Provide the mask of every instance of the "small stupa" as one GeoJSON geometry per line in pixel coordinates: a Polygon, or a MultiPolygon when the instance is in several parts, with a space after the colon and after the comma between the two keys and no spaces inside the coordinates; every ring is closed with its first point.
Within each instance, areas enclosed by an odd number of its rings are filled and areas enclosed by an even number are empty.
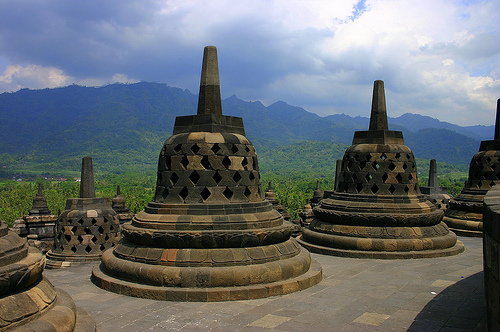
{"type": "Polygon", "coordinates": [[[438,185],[437,168],[437,164],[435,159],[431,159],[430,162],[429,172],[428,185],[420,187],[422,194],[426,195],[427,199],[433,203],[438,209],[445,210],[449,207],[449,202],[452,197],[448,192],[448,189],[445,187],[441,187],[438,185]]]}
{"type": "Polygon", "coordinates": [[[311,199],[310,198],[308,203],[306,203],[303,209],[299,214],[300,219],[301,217],[300,223],[301,227],[308,227],[311,222],[314,218],[313,208],[317,206],[323,197],[324,193],[320,186],[319,180],[317,180],[316,187],[313,193],[313,197],[311,199]]]}
{"type": "Polygon", "coordinates": [[[99,260],[103,252],[118,243],[120,236],[120,226],[117,214],[112,208],[110,198],[96,197],[93,170],[92,158],[87,156],[82,159],[82,166],[79,198],[67,198],[66,209],[59,216],[56,223],[56,235],[53,247],[47,254],[47,268],[59,268],[99,260]]]}
{"type": "Polygon", "coordinates": [[[117,213],[119,220],[120,224],[122,224],[126,222],[131,221],[134,215],[134,214],[130,212],[126,205],[125,199],[121,192],[120,186],[118,184],[117,188],[117,192],[115,196],[113,197],[112,202],[112,209],[117,213]]]}
{"type": "Polygon", "coordinates": [[[291,238],[291,228],[285,225],[282,217],[263,196],[256,152],[251,142],[246,138],[242,118],[222,115],[217,55],[216,47],[206,46],[204,51],[197,116],[177,116],[172,137],[166,140],[159,157],[155,198],[128,223],[122,225],[123,239],[116,247],[105,252],[100,265],[93,267],[92,281],[100,287],[113,292],[139,297],[176,301],[219,301],[253,299],[290,293],[312,286],[321,280],[321,267],[311,259],[310,254],[291,238]]]}
{"type": "Polygon", "coordinates": [[[291,215],[287,210],[286,206],[283,205],[279,202],[273,189],[272,186],[271,182],[268,182],[268,187],[265,193],[265,199],[269,200],[271,203],[274,209],[280,213],[283,217],[285,221],[290,221],[291,217],[291,215]]]}
{"type": "Polygon", "coordinates": [[[369,131],[355,131],[352,145],[345,152],[339,172],[337,188],[333,191],[325,191],[324,198],[313,210],[315,216],[308,229],[304,229],[299,242],[313,252],[329,255],[370,258],[416,258],[445,256],[457,254],[464,250],[464,246],[442,221],[443,211],[438,209],[421,194],[418,186],[416,165],[412,151],[404,143],[402,132],[389,130],[388,125],[383,81],[375,81],[369,131]]]}
{"type": "Polygon", "coordinates": [[[456,234],[464,236],[479,237],[483,237],[483,201],[486,194],[493,186],[500,183],[500,98],[497,101],[497,108],[494,139],[482,141],[480,145],[479,152],[474,155],[470,163],[468,179],[461,193],[449,201],[449,208],[445,213],[444,221],[456,234]]]}
{"type": "Polygon", "coordinates": [[[8,229],[4,222],[0,221],[0,325],[0,331],[68,331],[91,332],[96,331],[95,321],[81,308],[77,308],[71,297],[65,292],[56,288],[42,275],[44,264],[44,257],[40,251],[27,245],[27,241],[8,229]]]}
{"type": "Polygon", "coordinates": [[[54,241],[55,231],[55,224],[57,219],[57,215],[53,215],[48,208],[47,202],[42,190],[42,186],[39,182],[37,193],[33,200],[33,204],[27,215],[15,220],[12,230],[20,236],[23,237],[27,237],[29,245],[38,248],[44,253],[51,249],[54,241]]]}

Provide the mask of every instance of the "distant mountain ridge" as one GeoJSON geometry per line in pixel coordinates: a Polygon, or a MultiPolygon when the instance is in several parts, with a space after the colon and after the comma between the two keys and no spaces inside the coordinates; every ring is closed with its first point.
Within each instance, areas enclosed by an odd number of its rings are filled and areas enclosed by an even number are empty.
{"type": "MultiPolygon", "coordinates": [[[[171,134],[176,116],[196,114],[198,96],[188,91],[158,83],[141,82],[133,84],[113,84],[100,87],[85,87],[73,85],[61,88],[37,90],[23,89],[17,92],[0,94],[0,152],[24,160],[43,161],[62,165],[79,163],[81,156],[88,154],[109,165],[139,164],[143,163],[154,164],[163,143],[171,134]]],[[[351,144],[354,130],[367,130],[369,117],[353,117],[343,114],[322,117],[281,101],[265,106],[261,103],[244,101],[233,95],[222,102],[224,114],[243,117],[247,135],[259,149],[265,149],[305,141],[313,141],[351,144]]],[[[462,127],[428,117],[412,114],[405,114],[397,118],[389,118],[390,129],[403,131],[406,142],[418,157],[459,164],[468,163],[489,131],[493,132],[493,126],[462,127]]]]}

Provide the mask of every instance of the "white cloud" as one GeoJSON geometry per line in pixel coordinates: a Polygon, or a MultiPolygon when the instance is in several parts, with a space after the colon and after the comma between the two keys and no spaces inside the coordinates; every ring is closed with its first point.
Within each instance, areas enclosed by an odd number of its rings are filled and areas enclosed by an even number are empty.
{"type": "Polygon", "coordinates": [[[37,65],[29,65],[24,67],[20,65],[8,65],[6,68],[2,76],[0,76],[0,88],[5,91],[15,91],[25,87],[34,88],[53,88],[71,84],[71,77],[65,75],[61,69],[50,67],[44,67],[37,65]]]}

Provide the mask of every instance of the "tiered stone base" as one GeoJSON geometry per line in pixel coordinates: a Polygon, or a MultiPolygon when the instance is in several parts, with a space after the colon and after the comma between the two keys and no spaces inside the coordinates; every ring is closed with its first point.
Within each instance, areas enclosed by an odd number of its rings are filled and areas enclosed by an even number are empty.
{"type": "Polygon", "coordinates": [[[488,190],[480,190],[464,189],[460,195],[450,201],[450,207],[445,213],[443,220],[452,231],[461,236],[478,237],[483,237],[483,200],[488,190]]]}
{"type": "Polygon", "coordinates": [[[67,255],[56,253],[52,251],[48,251],[46,255],[46,261],[45,268],[48,269],[63,268],[72,266],[76,266],[87,263],[99,261],[102,255],[67,255]]]}
{"type": "Polygon", "coordinates": [[[254,299],[291,293],[313,286],[322,280],[322,271],[320,265],[311,259],[309,253],[298,245],[295,240],[291,239],[286,242],[264,246],[240,248],[186,249],[170,249],[139,247],[123,241],[115,249],[106,251],[103,255],[101,264],[94,267],[91,279],[98,287],[121,294],[138,297],[174,301],[224,301],[254,299]]]}

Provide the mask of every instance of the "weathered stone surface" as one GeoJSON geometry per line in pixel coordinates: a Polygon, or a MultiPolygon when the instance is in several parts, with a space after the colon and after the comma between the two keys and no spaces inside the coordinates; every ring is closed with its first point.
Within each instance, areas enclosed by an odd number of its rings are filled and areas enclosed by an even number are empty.
{"type": "MultiPolygon", "coordinates": [[[[27,242],[16,234],[9,231],[4,223],[0,221],[0,330],[7,331],[95,331],[95,322],[88,316],[83,323],[77,312],[77,308],[72,300],[65,292],[55,289],[53,285],[42,276],[44,261],[44,257],[36,248],[28,248],[27,242]]],[[[86,314],[83,310],[79,311],[86,314]]]]}
{"type": "Polygon", "coordinates": [[[84,197],[67,199],[66,208],[59,216],[56,223],[56,234],[53,247],[47,254],[47,268],[56,268],[65,267],[86,262],[99,260],[104,251],[114,246],[121,239],[119,220],[117,214],[112,208],[109,198],[96,198],[95,196],[92,160],[90,157],[84,157],[82,161],[82,172],[80,192],[84,197]]]}
{"type": "Polygon", "coordinates": [[[134,215],[134,213],[130,212],[128,208],[127,209],[125,199],[121,193],[120,186],[117,186],[117,193],[112,200],[112,209],[117,213],[120,224],[122,224],[126,222],[131,221],[134,215]]]}
{"type": "Polygon", "coordinates": [[[430,162],[428,186],[421,186],[420,189],[422,194],[426,195],[427,199],[433,203],[438,209],[445,210],[449,208],[449,202],[452,198],[452,196],[448,194],[447,188],[443,187],[439,187],[438,183],[437,172],[437,167],[435,159],[431,159],[430,162]]]}
{"type": "Polygon", "coordinates": [[[198,114],[190,117],[177,117],[174,129],[174,135],[166,141],[159,156],[156,191],[153,200],[129,222],[122,226],[124,237],[116,247],[105,252],[100,265],[93,268],[92,281],[100,287],[110,291],[133,296],[176,301],[222,301],[258,298],[289,293],[311,286],[321,280],[321,268],[311,260],[309,253],[298,245],[290,236],[292,229],[284,223],[283,217],[263,195],[256,151],[252,144],[245,136],[241,118],[223,116],[220,107],[220,98],[216,51],[214,47],[207,47],[204,54],[198,114]]]}
{"type": "Polygon", "coordinates": [[[500,99],[498,99],[494,140],[481,141],[479,152],[474,155],[470,163],[468,179],[461,193],[449,202],[449,208],[445,213],[444,221],[457,235],[481,237],[483,232],[482,213],[484,195],[495,185],[500,184],[500,138],[499,134],[500,130],[499,126],[500,110],[500,99]]]}
{"type": "Polygon", "coordinates": [[[434,257],[457,254],[463,251],[464,247],[442,221],[443,212],[439,210],[421,194],[418,184],[415,159],[411,150],[405,145],[401,132],[388,130],[383,81],[375,81],[369,131],[355,131],[352,145],[346,150],[341,164],[337,166],[335,191],[325,191],[323,200],[313,210],[314,218],[299,240],[301,244],[313,252],[341,256],[375,258],[401,258],[434,257]]]}

